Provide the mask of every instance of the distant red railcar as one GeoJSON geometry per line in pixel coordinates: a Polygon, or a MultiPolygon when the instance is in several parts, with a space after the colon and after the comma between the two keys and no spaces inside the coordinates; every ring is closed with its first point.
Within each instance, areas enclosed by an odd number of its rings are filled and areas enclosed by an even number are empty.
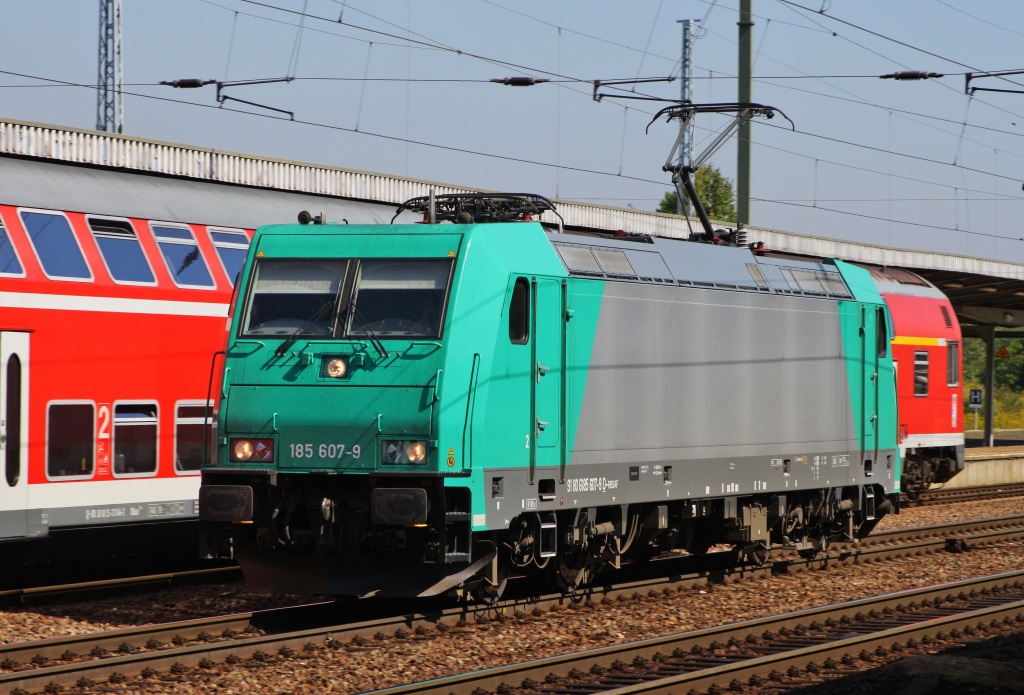
{"type": "Polygon", "coordinates": [[[196,515],[196,497],[211,405],[208,394],[211,358],[223,342],[228,300],[251,235],[250,230],[0,204],[0,383],[0,439],[3,443],[5,482],[0,513],[0,536],[6,539],[48,537],[50,530],[189,519],[196,515]]]}
{"type": "Polygon", "coordinates": [[[901,488],[910,493],[926,489],[932,484],[945,482],[964,468],[964,429],[962,419],[962,336],[960,326],[950,302],[940,290],[923,278],[904,269],[871,269],[873,280],[888,304],[894,325],[892,346],[896,372],[898,403],[898,435],[902,464],[901,488]]]}

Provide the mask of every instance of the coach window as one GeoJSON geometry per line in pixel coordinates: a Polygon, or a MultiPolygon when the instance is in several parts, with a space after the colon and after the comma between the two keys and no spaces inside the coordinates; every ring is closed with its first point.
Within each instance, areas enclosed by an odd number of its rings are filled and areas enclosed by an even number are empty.
{"type": "Polygon", "coordinates": [[[35,252],[46,275],[53,279],[80,281],[90,281],[93,276],[84,258],[77,238],[67,218],[62,214],[40,211],[20,210],[19,213],[35,252]]]}
{"type": "Polygon", "coordinates": [[[176,405],[175,428],[175,470],[179,473],[198,473],[203,462],[204,448],[204,442],[210,434],[211,415],[210,410],[210,404],[196,403],[180,403],[176,405]]]}
{"type": "Polygon", "coordinates": [[[947,385],[952,387],[959,386],[959,342],[947,342],[947,385]]]}
{"type": "Polygon", "coordinates": [[[167,267],[176,285],[191,288],[212,288],[214,284],[211,274],[190,228],[186,226],[173,226],[161,223],[151,223],[151,227],[167,267]]]}
{"type": "Polygon", "coordinates": [[[146,285],[155,284],[155,277],[134,229],[128,220],[89,217],[87,220],[104,262],[112,278],[119,284],[146,285]]]}
{"type": "Polygon", "coordinates": [[[222,266],[230,283],[234,285],[244,263],[247,254],[249,243],[249,237],[243,231],[209,228],[210,235],[222,266]]]}
{"type": "Polygon", "coordinates": [[[929,356],[927,351],[916,351],[914,359],[914,396],[928,396],[929,366],[929,356]]]}
{"type": "Polygon", "coordinates": [[[515,283],[509,309],[509,339],[514,344],[524,344],[528,342],[529,336],[529,284],[526,278],[518,278],[515,283]]]}
{"type": "Polygon", "coordinates": [[[92,403],[79,402],[75,403],[50,403],[47,412],[47,440],[46,444],[47,460],[47,475],[48,479],[61,478],[89,478],[93,475],[95,443],[95,409],[92,403]]]}
{"type": "Polygon", "coordinates": [[[155,403],[115,404],[114,413],[113,444],[113,471],[115,476],[138,476],[155,474],[157,467],[157,407],[155,403]]]}
{"type": "Polygon", "coordinates": [[[14,249],[2,220],[0,220],[0,275],[13,276],[24,276],[23,268],[14,249]]]}

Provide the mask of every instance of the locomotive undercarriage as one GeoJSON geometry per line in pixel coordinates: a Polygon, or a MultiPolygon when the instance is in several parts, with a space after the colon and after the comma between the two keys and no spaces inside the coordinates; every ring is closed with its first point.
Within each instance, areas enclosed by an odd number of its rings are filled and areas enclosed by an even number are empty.
{"type": "Polygon", "coordinates": [[[947,482],[964,468],[964,454],[962,446],[948,446],[944,447],[924,447],[908,449],[902,457],[901,486],[908,495],[915,496],[929,489],[932,484],[939,484],[947,482]]]}
{"type": "MultiPolygon", "coordinates": [[[[484,602],[499,598],[510,575],[546,573],[555,587],[570,593],[588,585],[600,571],[679,550],[701,556],[714,547],[728,546],[735,552],[737,561],[755,565],[766,562],[772,548],[792,549],[812,558],[831,542],[861,539],[899,501],[888,498],[880,486],[866,485],[800,492],[530,511],[513,518],[507,530],[471,532],[471,500],[468,488],[445,487],[441,478],[359,478],[308,475],[251,482],[251,519],[222,524],[220,534],[208,523],[207,553],[215,557],[235,556],[245,571],[250,586],[257,590],[350,595],[434,595],[447,592],[484,602]]],[[[203,488],[212,489],[227,481],[206,479],[203,488]]]]}
{"type": "Polygon", "coordinates": [[[660,504],[623,505],[574,509],[553,514],[533,513],[517,517],[501,542],[502,552],[495,558],[499,568],[491,573],[499,578],[510,572],[547,571],[556,586],[569,593],[588,584],[599,571],[681,550],[693,555],[704,555],[715,546],[731,546],[740,562],[757,565],[766,562],[772,549],[793,549],[806,558],[813,558],[833,541],[856,541],[868,534],[881,518],[892,509],[893,503],[878,486],[848,487],[799,493],[677,501],[660,504]]]}

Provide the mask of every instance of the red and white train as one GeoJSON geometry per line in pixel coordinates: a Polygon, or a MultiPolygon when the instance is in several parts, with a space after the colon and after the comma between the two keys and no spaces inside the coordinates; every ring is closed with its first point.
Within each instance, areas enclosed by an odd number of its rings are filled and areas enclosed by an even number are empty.
{"type": "Polygon", "coordinates": [[[0,156],[0,444],[4,474],[0,484],[0,542],[49,539],[25,549],[27,557],[42,547],[61,547],[61,557],[81,553],[100,557],[167,547],[168,543],[196,545],[196,521],[200,466],[209,440],[214,394],[210,393],[212,359],[224,346],[228,303],[254,227],[268,221],[291,222],[302,209],[363,223],[387,223],[394,214],[394,206],[91,167],[0,156]],[[118,534],[116,542],[81,543],[87,529],[118,534]]]}
{"type": "Polygon", "coordinates": [[[898,413],[898,438],[902,465],[901,488],[910,494],[927,489],[931,484],[946,482],[964,467],[964,429],[962,415],[962,333],[951,303],[940,290],[923,278],[906,270],[871,268],[872,278],[889,307],[894,327],[892,350],[896,369],[898,413]]]}

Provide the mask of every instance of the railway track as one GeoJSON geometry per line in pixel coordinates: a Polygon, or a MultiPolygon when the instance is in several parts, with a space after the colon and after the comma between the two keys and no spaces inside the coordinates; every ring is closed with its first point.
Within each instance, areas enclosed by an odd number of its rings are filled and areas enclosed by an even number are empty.
{"type": "Polygon", "coordinates": [[[139,576],[70,583],[58,585],[36,586],[0,590],[0,604],[26,603],[57,598],[80,597],[132,590],[143,590],[158,586],[179,586],[214,581],[226,581],[242,578],[239,567],[232,566],[143,575],[139,576]]]}
{"type": "Polygon", "coordinates": [[[934,489],[912,495],[901,493],[901,502],[910,506],[918,506],[964,502],[1020,496],[1024,496],[1024,483],[1008,483],[997,485],[934,489]]]}
{"type": "Polygon", "coordinates": [[[720,688],[732,692],[763,692],[767,685],[779,690],[807,684],[807,673],[818,677],[825,671],[839,675],[850,674],[857,664],[888,653],[900,655],[961,635],[975,636],[1007,626],[1024,629],[1024,571],[1010,573],[806,610],[788,614],[484,670],[376,691],[374,695],[440,695],[471,693],[539,693],[585,695],[589,693],[667,695],[720,688]]]}
{"type": "Polygon", "coordinates": [[[569,603],[605,600],[644,594],[663,594],[713,582],[776,573],[789,573],[804,568],[823,568],[842,563],[878,560],[1024,539],[1024,515],[996,519],[879,533],[857,547],[838,547],[811,561],[791,556],[754,568],[690,573],[637,581],[612,587],[596,587],[573,597],[557,595],[513,599],[491,607],[460,606],[426,614],[409,614],[359,622],[346,622],[346,616],[332,613],[333,603],[237,615],[13,644],[0,645],[0,693],[32,693],[107,682],[117,684],[130,677],[179,672],[189,668],[211,669],[224,664],[285,658],[326,648],[356,648],[375,640],[428,637],[440,631],[465,628],[473,622],[486,621],[498,611],[512,613],[536,612],[569,603]]]}

